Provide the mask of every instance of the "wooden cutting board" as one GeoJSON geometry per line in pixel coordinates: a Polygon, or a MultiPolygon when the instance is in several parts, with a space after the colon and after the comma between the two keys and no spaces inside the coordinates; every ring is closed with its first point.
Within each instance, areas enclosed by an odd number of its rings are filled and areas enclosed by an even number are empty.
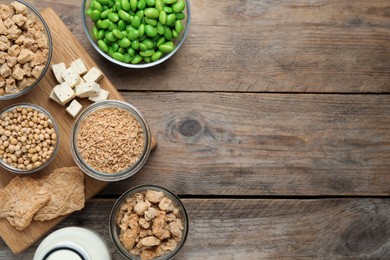
{"type": "MultiPolygon", "coordinates": [[[[76,166],[71,154],[70,143],[70,134],[74,119],[66,113],[65,108],[61,106],[49,99],[49,95],[56,81],[50,68],[44,77],[37,87],[22,97],[8,101],[0,101],[0,111],[8,106],[16,103],[25,102],[32,103],[43,107],[49,111],[56,121],[60,129],[60,148],[56,157],[50,165],[39,173],[34,173],[34,175],[47,174],[53,171],[54,169],[63,167],[76,166]]],[[[53,40],[53,54],[51,64],[63,62],[69,67],[70,62],[78,58],[82,58],[88,69],[97,66],[59,17],[52,9],[46,8],[41,13],[48,25],[50,29],[53,40]]],[[[34,220],[30,226],[22,231],[19,231],[13,227],[4,219],[0,219],[0,235],[9,247],[15,253],[19,253],[26,249],[30,246],[65,218],[66,217],[59,217],[50,221],[40,222],[34,220]]],[[[86,198],[89,199],[104,188],[108,183],[95,180],[85,175],[85,186],[86,198]]],[[[99,83],[103,89],[109,91],[109,99],[125,100],[105,76],[99,83]]],[[[18,176],[0,168],[0,187],[6,186],[13,177],[18,176]]],[[[80,100],[84,108],[92,103],[86,99],[80,100]]],[[[154,142],[153,147],[157,143],[154,142]]]]}

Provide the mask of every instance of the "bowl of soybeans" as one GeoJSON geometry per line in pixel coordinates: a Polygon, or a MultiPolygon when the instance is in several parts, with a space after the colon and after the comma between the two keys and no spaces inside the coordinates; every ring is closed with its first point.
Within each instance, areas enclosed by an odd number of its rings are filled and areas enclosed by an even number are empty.
{"type": "Polygon", "coordinates": [[[0,112],[0,165],[8,171],[19,174],[29,174],[40,170],[46,167],[54,158],[57,153],[59,146],[59,129],[53,118],[48,111],[41,107],[30,103],[20,103],[8,107],[0,112]]]}
{"type": "Polygon", "coordinates": [[[188,34],[191,18],[190,5],[189,0],[83,0],[82,11],[83,28],[89,40],[95,49],[104,57],[108,60],[123,67],[132,68],[145,68],[157,65],[165,61],[171,57],[177,52],[184,42],[188,34]]]}

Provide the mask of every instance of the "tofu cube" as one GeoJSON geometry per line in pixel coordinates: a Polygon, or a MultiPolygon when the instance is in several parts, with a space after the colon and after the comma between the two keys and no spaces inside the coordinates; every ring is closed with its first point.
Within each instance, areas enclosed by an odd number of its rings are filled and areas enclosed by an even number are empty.
{"type": "Polygon", "coordinates": [[[80,59],[78,59],[71,62],[70,67],[73,68],[74,71],[80,75],[81,75],[85,74],[88,70],[85,65],[83,61],[80,59]]]}
{"type": "Polygon", "coordinates": [[[98,82],[103,76],[102,72],[98,69],[95,67],[94,67],[88,71],[87,74],[83,75],[85,76],[83,77],[86,82],[98,82]]]}
{"type": "Polygon", "coordinates": [[[80,76],[74,71],[72,67],[70,67],[63,71],[61,75],[65,82],[67,82],[69,86],[73,88],[74,87],[79,84],[80,80],[80,76]]]}
{"type": "Polygon", "coordinates": [[[75,88],[76,96],[81,97],[79,98],[90,97],[95,97],[99,95],[100,91],[100,85],[94,82],[90,83],[86,83],[80,84],[75,88]]]}
{"type": "Polygon", "coordinates": [[[107,99],[109,95],[109,92],[103,89],[100,89],[99,95],[95,97],[89,97],[88,99],[91,101],[96,102],[104,100],[108,100],[107,99]]]}
{"type": "Polygon", "coordinates": [[[65,82],[58,85],[53,88],[54,93],[57,97],[61,103],[63,105],[64,105],[76,97],[76,95],[72,88],[65,82]]]}
{"type": "Polygon", "coordinates": [[[72,116],[74,119],[77,116],[82,109],[83,108],[81,104],[76,100],[74,99],[69,105],[66,109],[66,112],[72,116]]]}
{"type": "Polygon", "coordinates": [[[50,99],[61,105],[63,105],[54,92],[54,90],[52,90],[49,96],[50,99]]]}
{"type": "Polygon", "coordinates": [[[57,64],[53,64],[52,66],[52,70],[56,79],[58,83],[63,83],[64,81],[64,79],[62,77],[62,73],[66,70],[66,66],[65,63],[61,63],[57,64]]]}

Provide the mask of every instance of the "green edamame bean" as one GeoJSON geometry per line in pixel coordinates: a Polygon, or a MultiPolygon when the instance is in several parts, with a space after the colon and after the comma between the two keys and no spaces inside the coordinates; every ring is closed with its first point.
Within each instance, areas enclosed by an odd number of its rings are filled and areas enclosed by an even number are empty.
{"type": "Polygon", "coordinates": [[[100,16],[100,19],[107,19],[108,18],[108,14],[113,11],[109,9],[104,11],[103,11],[100,16]]]}
{"type": "Polygon", "coordinates": [[[156,1],[154,0],[146,0],[146,4],[149,6],[155,6],[156,1]]]}
{"type": "Polygon", "coordinates": [[[139,41],[137,40],[133,40],[135,41],[132,41],[131,47],[136,50],[140,49],[139,48],[139,41]]]}
{"type": "Polygon", "coordinates": [[[127,37],[132,41],[136,40],[137,38],[138,40],[139,34],[138,30],[137,30],[133,28],[132,27],[129,31],[128,29],[128,33],[127,37]]]}
{"type": "Polygon", "coordinates": [[[108,28],[109,31],[114,31],[112,30],[117,29],[117,24],[110,21],[110,24],[108,28]]]}
{"type": "Polygon", "coordinates": [[[105,30],[103,29],[101,30],[99,30],[98,33],[97,39],[99,40],[103,40],[105,36],[105,30]]]}
{"type": "Polygon", "coordinates": [[[146,8],[146,4],[145,0],[139,0],[138,3],[138,9],[143,10],[146,8]]]}
{"type": "Polygon", "coordinates": [[[123,10],[125,11],[129,11],[131,7],[130,6],[130,2],[127,0],[121,0],[121,5],[123,10]]]}
{"type": "Polygon", "coordinates": [[[137,11],[135,15],[139,17],[141,21],[144,17],[144,10],[140,10],[138,11],[137,11]]]}
{"type": "Polygon", "coordinates": [[[167,15],[165,11],[161,11],[159,14],[159,22],[163,25],[167,24],[166,23],[167,17],[167,15]]]}
{"type": "Polygon", "coordinates": [[[169,14],[167,17],[166,25],[170,26],[174,25],[175,21],[176,23],[176,18],[175,14],[169,14]]]}
{"type": "Polygon", "coordinates": [[[100,28],[105,29],[107,29],[109,27],[110,23],[111,22],[107,19],[103,20],[100,20],[97,22],[101,21],[100,24],[100,28]]]}
{"type": "Polygon", "coordinates": [[[175,25],[175,30],[179,35],[183,30],[183,25],[181,21],[180,20],[176,20],[175,25]]]}
{"type": "Polygon", "coordinates": [[[111,8],[113,7],[115,3],[114,2],[113,0],[108,0],[108,7],[111,8]]]}
{"type": "Polygon", "coordinates": [[[138,39],[140,42],[146,39],[147,37],[147,35],[142,36],[144,37],[139,37],[138,39]]]}
{"type": "Polygon", "coordinates": [[[114,7],[115,5],[115,9],[116,11],[123,10],[121,5],[120,1],[116,0],[118,1],[116,1],[114,7]]]}
{"type": "Polygon", "coordinates": [[[92,11],[90,16],[92,21],[96,22],[100,19],[101,15],[101,12],[97,10],[94,10],[92,11]]]}
{"type": "Polygon", "coordinates": [[[124,62],[126,63],[130,63],[132,59],[132,55],[131,57],[128,53],[124,53],[126,54],[123,54],[124,58],[124,62]]]}
{"type": "Polygon", "coordinates": [[[119,15],[116,13],[112,13],[112,12],[108,14],[108,18],[110,21],[115,23],[119,21],[119,15]]]}
{"type": "Polygon", "coordinates": [[[112,50],[115,52],[117,52],[119,49],[119,45],[115,42],[116,43],[112,43],[111,46],[112,50]]]}
{"type": "Polygon", "coordinates": [[[95,10],[99,11],[100,14],[102,11],[103,11],[101,3],[100,3],[97,1],[93,1],[91,4],[92,9],[95,10]]]}
{"type": "Polygon", "coordinates": [[[149,63],[151,61],[151,57],[143,57],[143,60],[147,63],[149,63]]]}
{"type": "Polygon", "coordinates": [[[139,50],[142,51],[146,51],[147,49],[146,45],[141,42],[139,45],[139,50]]]}
{"type": "Polygon", "coordinates": [[[152,40],[148,39],[144,39],[142,42],[146,47],[148,49],[152,49],[154,46],[154,44],[152,40]]]}
{"type": "Polygon", "coordinates": [[[145,23],[146,23],[154,27],[157,26],[158,21],[156,19],[152,19],[145,17],[144,19],[145,23]]]}
{"type": "Polygon", "coordinates": [[[172,8],[168,6],[164,6],[163,9],[167,14],[173,13],[173,8],[172,8]]]}
{"type": "Polygon", "coordinates": [[[125,59],[123,54],[122,54],[118,52],[114,52],[112,56],[113,58],[119,61],[124,62],[125,59]]]}
{"type": "Polygon", "coordinates": [[[171,40],[172,38],[172,30],[168,27],[166,27],[165,31],[164,36],[167,40],[171,40]]]}
{"type": "Polygon", "coordinates": [[[164,0],[164,4],[168,4],[169,5],[173,4],[177,2],[177,0],[164,0]]]}
{"type": "Polygon", "coordinates": [[[138,54],[136,54],[132,60],[131,63],[133,64],[137,64],[141,62],[142,60],[142,56],[141,56],[138,54]]]}
{"type": "Polygon", "coordinates": [[[163,11],[164,5],[162,1],[163,0],[156,0],[155,8],[160,12],[163,11]]]}
{"type": "Polygon", "coordinates": [[[103,41],[108,45],[112,44],[112,42],[111,42],[106,38],[104,38],[103,41]]]}
{"type": "Polygon", "coordinates": [[[145,25],[143,24],[141,24],[138,28],[139,37],[143,37],[145,33],[145,25]]]}
{"type": "Polygon", "coordinates": [[[92,28],[92,35],[95,40],[99,39],[98,38],[98,33],[99,31],[97,27],[96,26],[95,24],[92,28]]]}
{"type": "Polygon", "coordinates": [[[121,32],[123,36],[123,37],[127,37],[128,34],[126,30],[122,31],[121,32]]]}
{"type": "Polygon", "coordinates": [[[165,43],[165,39],[166,38],[162,37],[158,40],[157,39],[156,46],[158,47],[163,44],[165,43]]]}
{"type": "Polygon", "coordinates": [[[131,22],[131,26],[136,29],[138,29],[139,25],[140,27],[141,22],[140,18],[138,16],[134,16],[131,22]]]}
{"type": "Polygon", "coordinates": [[[122,39],[123,37],[123,36],[122,32],[118,29],[114,29],[113,28],[112,33],[117,39],[122,39]]]}
{"type": "Polygon", "coordinates": [[[113,32],[108,32],[105,37],[107,39],[111,42],[115,42],[117,40],[113,34],[111,33],[113,32]]]}
{"type": "Polygon", "coordinates": [[[124,48],[120,47],[118,50],[119,53],[124,54],[126,52],[124,48]]]}
{"type": "Polygon", "coordinates": [[[183,11],[185,7],[185,2],[182,0],[180,0],[174,4],[173,5],[172,7],[174,12],[179,13],[183,11]]]}
{"type": "Polygon", "coordinates": [[[112,57],[113,53],[114,53],[116,52],[112,50],[111,45],[108,50],[108,54],[112,57]]]}
{"type": "Polygon", "coordinates": [[[95,0],[97,1],[102,5],[107,6],[109,2],[108,0],[95,0]]]}
{"type": "Polygon", "coordinates": [[[118,29],[122,31],[124,31],[126,28],[126,23],[123,19],[119,21],[118,24],[118,29]]]}
{"type": "Polygon", "coordinates": [[[156,28],[155,28],[152,26],[148,24],[149,25],[145,25],[145,32],[148,36],[153,37],[154,37],[157,35],[157,31],[156,28]]]}
{"type": "Polygon", "coordinates": [[[144,11],[144,13],[146,17],[151,19],[155,19],[159,17],[159,11],[157,9],[153,8],[146,8],[144,11]]]}
{"type": "Polygon", "coordinates": [[[131,41],[127,38],[122,38],[122,39],[118,41],[118,45],[123,48],[127,48],[131,46],[131,41]]]}
{"type": "Polygon", "coordinates": [[[91,7],[87,10],[86,14],[89,16],[91,16],[91,14],[93,10],[91,7]]]}
{"type": "Polygon", "coordinates": [[[108,51],[108,45],[102,40],[98,40],[98,46],[103,52],[107,53],[108,51]]]}
{"type": "Polygon", "coordinates": [[[177,34],[176,30],[172,30],[172,36],[173,38],[177,38],[178,36],[178,32],[177,34]]]}
{"type": "Polygon", "coordinates": [[[135,50],[134,49],[130,47],[129,49],[128,47],[128,51],[127,51],[130,56],[133,57],[135,56],[135,50]]]}
{"type": "Polygon", "coordinates": [[[131,15],[123,10],[119,10],[118,13],[119,18],[125,22],[130,22],[131,20],[131,15]]]}
{"type": "Polygon", "coordinates": [[[138,4],[138,0],[130,0],[130,7],[132,11],[135,11],[137,8],[138,4]]]}
{"type": "Polygon", "coordinates": [[[164,53],[169,53],[173,51],[174,47],[164,44],[163,44],[158,47],[161,52],[164,53]]]}
{"type": "Polygon", "coordinates": [[[174,43],[171,41],[169,41],[164,44],[172,47],[174,47],[174,43]]]}
{"type": "Polygon", "coordinates": [[[153,50],[147,50],[143,51],[139,51],[141,52],[139,54],[143,57],[150,57],[156,52],[153,50]]]}
{"type": "Polygon", "coordinates": [[[161,35],[164,35],[165,31],[165,26],[163,25],[159,22],[158,21],[157,28],[157,33],[161,35]]]}
{"type": "Polygon", "coordinates": [[[151,61],[156,61],[160,59],[162,57],[163,53],[160,51],[156,51],[151,57],[151,61]]]}
{"type": "Polygon", "coordinates": [[[179,20],[183,20],[185,18],[185,14],[183,13],[175,13],[176,19],[179,20]]]}

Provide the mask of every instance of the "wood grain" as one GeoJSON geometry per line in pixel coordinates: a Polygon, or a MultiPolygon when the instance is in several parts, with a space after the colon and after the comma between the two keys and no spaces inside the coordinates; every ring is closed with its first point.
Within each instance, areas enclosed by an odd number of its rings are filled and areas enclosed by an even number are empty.
{"type": "Polygon", "coordinates": [[[360,93],[389,93],[390,77],[390,5],[388,0],[330,0],[300,1],[284,0],[280,1],[264,0],[229,0],[215,1],[211,7],[209,2],[200,0],[191,1],[192,21],[188,37],[181,50],[168,61],[154,68],[139,70],[129,70],[113,65],[102,58],[92,47],[84,33],[81,24],[81,0],[59,1],[44,1],[32,0],[32,4],[42,9],[50,3],[93,58],[120,90],[187,91],[276,92],[360,93]]]}
{"type": "MultiPolygon", "coordinates": [[[[241,200],[183,199],[189,215],[190,227],[188,238],[182,250],[175,259],[244,259],[298,259],[388,259],[390,255],[390,203],[388,199],[331,199],[309,200],[241,200]]],[[[59,225],[55,229],[70,226],[79,226],[93,229],[103,236],[111,249],[114,260],[123,259],[115,248],[108,235],[108,218],[114,200],[92,199],[83,211],[73,214],[59,225]]],[[[0,250],[0,259],[15,260],[21,258],[12,254],[10,250],[0,250]]],[[[31,259],[36,249],[37,243],[23,254],[23,259],[31,259]]]]}
{"type": "MultiPolygon", "coordinates": [[[[70,135],[74,120],[66,113],[65,109],[47,98],[56,82],[52,72],[49,69],[45,76],[36,88],[16,100],[2,101],[0,105],[1,110],[10,105],[19,102],[27,102],[42,106],[50,112],[58,124],[60,131],[60,146],[59,151],[56,157],[50,165],[38,173],[42,175],[47,174],[58,168],[72,166],[76,166],[71,154],[70,145],[70,135]]],[[[58,16],[50,9],[44,9],[42,15],[49,25],[52,35],[54,48],[53,51],[52,64],[64,62],[69,66],[70,62],[78,58],[82,57],[87,67],[91,68],[96,65],[62,22],[58,16]]],[[[49,221],[41,222],[35,221],[27,228],[22,231],[18,231],[13,227],[4,219],[0,219],[0,235],[15,253],[19,253],[35,242],[39,238],[61,221],[65,217],[60,217],[49,221]]],[[[85,191],[87,199],[90,198],[106,186],[106,183],[98,181],[86,176],[85,183],[85,191]]],[[[110,98],[122,100],[124,99],[106,77],[99,82],[103,88],[110,92],[110,98]]],[[[15,175],[2,168],[0,170],[0,187],[6,186],[15,175]]],[[[82,99],[82,104],[86,107],[90,102],[82,99]]]]}
{"type": "Polygon", "coordinates": [[[141,171],[126,181],[113,184],[102,193],[118,195],[132,186],[140,184],[157,184],[173,189],[178,193],[187,195],[268,196],[352,196],[390,196],[390,95],[313,95],[213,93],[179,93],[135,92],[123,95],[127,101],[137,107],[145,117],[159,142],[159,146],[141,171]]]}

